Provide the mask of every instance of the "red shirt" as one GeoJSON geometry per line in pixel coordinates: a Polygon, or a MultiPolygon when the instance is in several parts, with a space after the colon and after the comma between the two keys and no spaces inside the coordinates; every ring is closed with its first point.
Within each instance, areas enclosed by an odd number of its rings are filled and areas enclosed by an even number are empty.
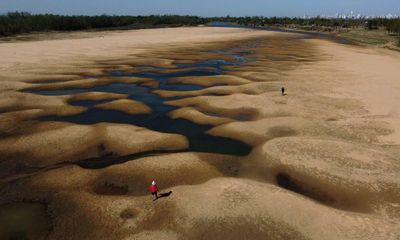
{"type": "Polygon", "coordinates": [[[152,193],[157,192],[158,192],[158,189],[156,185],[150,185],[150,187],[149,188],[152,193]]]}

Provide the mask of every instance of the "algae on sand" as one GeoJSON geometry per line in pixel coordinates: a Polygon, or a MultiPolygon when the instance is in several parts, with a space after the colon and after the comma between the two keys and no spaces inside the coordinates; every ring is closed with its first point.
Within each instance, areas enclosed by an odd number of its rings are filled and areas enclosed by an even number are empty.
{"type": "Polygon", "coordinates": [[[8,240],[9,239],[45,239],[48,234],[51,225],[50,221],[50,217],[46,214],[46,208],[43,204],[37,203],[13,203],[9,204],[0,205],[0,239],[8,240]]]}

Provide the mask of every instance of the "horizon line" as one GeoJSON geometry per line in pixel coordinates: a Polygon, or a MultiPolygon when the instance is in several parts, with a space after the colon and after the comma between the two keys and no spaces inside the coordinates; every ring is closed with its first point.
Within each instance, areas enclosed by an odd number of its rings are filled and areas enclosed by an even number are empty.
{"type": "MultiPolygon", "coordinates": [[[[9,11],[1,13],[0,14],[1,17],[10,13],[27,13],[34,16],[37,15],[47,15],[70,16],[86,16],[90,17],[101,16],[129,16],[133,17],[142,16],[186,16],[190,17],[211,18],[221,18],[225,17],[240,18],[246,17],[275,18],[317,18],[338,19],[342,19],[343,16],[351,16],[355,17],[359,16],[361,18],[387,18],[390,14],[391,18],[400,18],[400,14],[394,13],[388,13],[377,15],[371,15],[359,13],[355,13],[352,11],[345,13],[338,12],[334,15],[322,14],[312,15],[304,14],[301,16],[281,16],[273,15],[275,16],[255,15],[234,15],[226,14],[228,15],[205,16],[200,15],[180,14],[167,13],[163,14],[143,14],[145,15],[138,14],[134,15],[126,14],[109,14],[105,13],[99,14],[64,14],[47,12],[45,13],[33,13],[28,11],[16,10],[14,11],[9,11]]],[[[350,19],[357,19],[355,18],[347,18],[350,19]]]]}

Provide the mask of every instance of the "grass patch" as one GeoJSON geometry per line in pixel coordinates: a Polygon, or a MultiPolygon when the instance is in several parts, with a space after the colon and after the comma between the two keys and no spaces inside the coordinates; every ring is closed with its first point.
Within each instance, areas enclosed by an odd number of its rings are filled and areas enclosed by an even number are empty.
{"type": "Polygon", "coordinates": [[[391,43],[396,43],[397,41],[396,37],[391,35],[389,35],[387,31],[383,29],[371,30],[364,29],[358,28],[360,29],[353,29],[347,32],[344,32],[340,33],[340,36],[343,37],[349,41],[350,43],[362,45],[385,45],[391,43]]]}

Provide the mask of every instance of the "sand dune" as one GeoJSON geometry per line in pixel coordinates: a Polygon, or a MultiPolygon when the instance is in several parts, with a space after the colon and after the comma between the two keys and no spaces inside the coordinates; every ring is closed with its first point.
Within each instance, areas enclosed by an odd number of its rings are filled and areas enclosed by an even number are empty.
{"type": "Polygon", "coordinates": [[[137,114],[150,114],[152,110],[151,109],[151,108],[140,102],[126,99],[121,99],[119,100],[115,100],[111,102],[96,105],[97,108],[107,109],[111,110],[115,110],[125,112],[132,115],[137,114]]]}

